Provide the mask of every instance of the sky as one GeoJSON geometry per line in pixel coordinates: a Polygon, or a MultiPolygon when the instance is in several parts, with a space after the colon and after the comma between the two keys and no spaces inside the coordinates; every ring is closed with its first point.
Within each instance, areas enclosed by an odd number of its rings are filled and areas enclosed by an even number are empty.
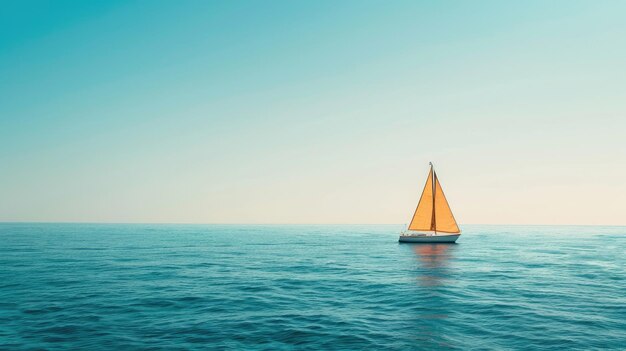
{"type": "Polygon", "coordinates": [[[192,1],[25,1],[0,1],[0,221],[154,223],[407,223],[415,209],[432,160],[458,223],[462,224],[549,224],[626,225],[626,1],[192,1]]]}

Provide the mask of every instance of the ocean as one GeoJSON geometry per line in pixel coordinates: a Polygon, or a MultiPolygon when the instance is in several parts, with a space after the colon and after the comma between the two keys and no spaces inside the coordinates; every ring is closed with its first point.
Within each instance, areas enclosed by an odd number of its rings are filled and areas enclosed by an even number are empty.
{"type": "Polygon", "coordinates": [[[626,350],[626,227],[572,226],[466,226],[457,244],[398,244],[397,239],[401,225],[166,225],[134,224],[48,224],[0,223],[0,350],[436,350],[586,350],[601,349],[626,350]]]}

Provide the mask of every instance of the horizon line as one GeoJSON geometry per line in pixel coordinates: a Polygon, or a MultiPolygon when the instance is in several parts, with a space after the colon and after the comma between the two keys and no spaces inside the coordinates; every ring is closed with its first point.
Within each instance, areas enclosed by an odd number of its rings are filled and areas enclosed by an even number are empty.
{"type": "MultiPolygon", "coordinates": [[[[273,226],[313,226],[317,225],[322,226],[334,225],[345,226],[352,226],[363,225],[367,226],[380,225],[401,225],[406,226],[406,224],[396,223],[290,223],[286,222],[266,223],[247,223],[225,222],[103,222],[81,221],[0,221],[0,224],[87,224],[110,225],[217,225],[232,226],[236,225],[249,226],[262,226],[266,225],[273,226]]],[[[523,224],[517,223],[507,224],[485,223],[469,223],[460,225],[479,226],[591,226],[614,227],[626,227],[626,224],[523,224]]]]}

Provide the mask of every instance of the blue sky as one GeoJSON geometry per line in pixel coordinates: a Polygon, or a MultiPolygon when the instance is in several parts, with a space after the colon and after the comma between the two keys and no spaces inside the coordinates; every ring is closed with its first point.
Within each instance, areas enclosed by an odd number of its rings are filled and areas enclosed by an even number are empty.
{"type": "Polygon", "coordinates": [[[0,221],[179,222],[210,223],[407,223],[426,178],[429,161],[433,161],[458,221],[466,223],[555,224],[625,224],[626,135],[626,3],[619,1],[535,1],[521,2],[481,1],[106,1],[4,1],[0,5],[0,221]]]}

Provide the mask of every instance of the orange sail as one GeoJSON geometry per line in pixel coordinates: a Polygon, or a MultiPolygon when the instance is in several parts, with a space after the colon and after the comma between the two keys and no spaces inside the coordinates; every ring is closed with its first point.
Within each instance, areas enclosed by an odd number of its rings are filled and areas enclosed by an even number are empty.
{"type": "Polygon", "coordinates": [[[429,231],[451,233],[460,233],[459,229],[442,189],[441,185],[431,164],[431,168],[423,192],[413,217],[409,225],[408,230],[415,231],[429,231]]]}
{"type": "Polygon", "coordinates": [[[460,230],[455,220],[439,181],[436,173],[434,173],[435,183],[435,195],[434,199],[435,207],[435,217],[436,221],[435,230],[436,231],[448,233],[460,233],[460,230]]]}
{"type": "Polygon", "coordinates": [[[432,231],[434,202],[433,199],[433,170],[431,168],[421,197],[408,229],[418,231],[432,231]]]}

